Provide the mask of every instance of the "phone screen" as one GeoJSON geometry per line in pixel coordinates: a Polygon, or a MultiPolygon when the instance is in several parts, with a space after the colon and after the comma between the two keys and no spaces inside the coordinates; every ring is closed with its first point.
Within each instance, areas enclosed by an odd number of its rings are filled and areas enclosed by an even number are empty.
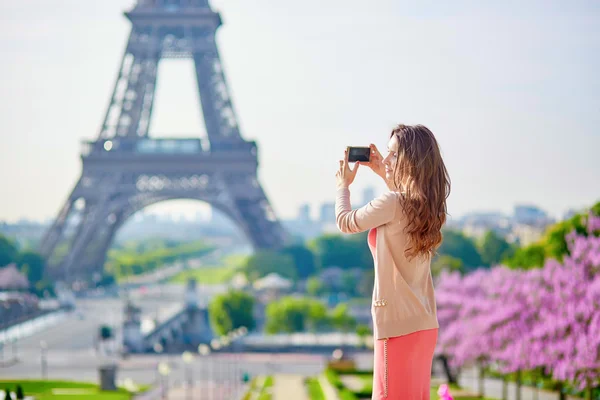
{"type": "Polygon", "coordinates": [[[348,162],[355,162],[357,161],[366,162],[370,161],[370,148],[368,147],[349,147],[348,150],[348,162]]]}

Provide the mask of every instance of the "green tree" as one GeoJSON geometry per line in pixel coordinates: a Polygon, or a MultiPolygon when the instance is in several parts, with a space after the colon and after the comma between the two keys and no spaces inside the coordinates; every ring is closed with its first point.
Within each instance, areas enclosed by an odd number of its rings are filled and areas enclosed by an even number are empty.
{"type": "Polygon", "coordinates": [[[483,265],[480,254],[478,252],[474,242],[472,239],[467,237],[461,232],[449,229],[445,229],[443,232],[443,241],[438,250],[438,255],[444,255],[453,257],[461,260],[467,270],[472,270],[483,265]]]}
{"type": "Polygon", "coordinates": [[[512,247],[506,240],[491,230],[488,230],[479,242],[479,252],[482,262],[487,266],[496,265],[503,259],[511,255],[512,255],[512,247]]]}
{"type": "Polygon", "coordinates": [[[596,203],[590,208],[590,210],[594,215],[599,216],[600,216],[600,201],[596,203]]]}
{"type": "Polygon", "coordinates": [[[41,281],[44,275],[45,265],[45,260],[38,253],[31,251],[26,251],[18,255],[18,263],[19,267],[27,276],[30,282],[35,285],[37,282],[41,281]]]}
{"type": "Polygon", "coordinates": [[[50,280],[46,279],[42,279],[36,283],[33,287],[33,293],[40,297],[52,297],[56,296],[54,288],[54,282],[50,280]]]}
{"type": "Polygon", "coordinates": [[[308,312],[307,316],[306,325],[308,330],[313,332],[320,331],[324,329],[328,329],[330,326],[330,318],[327,312],[327,307],[321,302],[314,299],[305,299],[308,304],[308,312]]]}
{"type": "Polygon", "coordinates": [[[467,272],[461,259],[456,258],[448,255],[443,255],[439,256],[435,256],[432,261],[431,266],[432,276],[438,276],[442,270],[446,269],[450,271],[450,272],[457,271],[464,275],[467,272]]]}
{"type": "MultiPolygon", "coordinates": [[[[512,268],[527,269],[542,267],[547,258],[553,258],[562,262],[564,255],[569,254],[568,246],[566,241],[566,237],[570,232],[575,231],[579,234],[587,236],[588,233],[585,227],[585,220],[590,212],[595,215],[600,215],[600,201],[589,209],[568,219],[555,224],[548,227],[543,237],[539,242],[517,249],[512,256],[506,258],[503,262],[512,268]]],[[[597,231],[594,235],[598,235],[597,231]]]]}
{"type": "Polygon", "coordinates": [[[16,393],[16,398],[19,400],[21,400],[25,398],[23,389],[21,385],[17,385],[16,388],[15,395],[16,393]]]}
{"type": "Polygon", "coordinates": [[[357,284],[358,280],[355,273],[352,271],[343,271],[341,278],[341,291],[347,295],[351,297],[358,295],[357,284]]]}
{"type": "Polygon", "coordinates": [[[0,268],[5,266],[17,260],[18,250],[15,244],[5,236],[0,234],[0,268]]]}
{"type": "Polygon", "coordinates": [[[268,304],[266,308],[266,323],[265,328],[266,332],[271,334],[278,333],[286,333],[301,332],[305,330],[307,322],[308,307],[307,309],[305,299],[298,299],[290,297],[284,297],[278,301],[268,304]]]}
{"type": "Polygon", "coordinates": [[[246,259],[243,269],[249,281],[254,281],[270,273],[276,273],[284,277],[295,280],[297,278],[296,269],[292,256],[271,251],[261,250],[246,259]]]}
{"type": "Polygon", "coordinates": [[[265,328],[267,333],[289,333],[309,331],[321,331],[331,329],[336,329],[347,332],[356,328],[356,320],[350,316],[347,304],[340,304],[329,313],[327,307],[321,302],[315,299],[309,298],[300,298],[288,296],[267,305],[266,313],[267,319],[265,328]]]}
{"type": "Polygon", "coordinates": [[[266,309],[266,324],[265,329],[267,333],[286,333],[301,332],[309,330],[314,331],[322,329],[328,326],[328,322],[327,310],[324,304],[317,300],[309,298],[299,298],[287,296],[275,302],[270,303],[266,309]]]}
{"type": "Polygon", "coordinates": [[[356,333],[359,337],[363,337],[368,335],[371,333],[371,329],[368,325],[362,324],[360,324],[356,326],[356,333]]]}
{"type": "Polygon", "coordinates": [[[307,278],[316,272],[316,266],[315,257],[314,253],[305,246],[301,245],[293,245],[284,248],[281,252],[282,254],[291,256],[293,260],[296,267],[297,277],[301,279],[307,278]]]}
{"type": "Polygon", "coordinates": [[[330,315],[331,321],[332,326],[337,329],[344,332],[349,332],[354,329],[355,329],[357,324],[356,319],[352,317],[349,313],[348,304],[340,303],[332,310],[330,315]]]}
{"type": "Polygon", "coordinates": [[[543,266],[545,259],[545,249],[543,244],[533,244],[526,247],[517,249],[512,257],[505,259],[503,263],[513,269],[528,269],[537,268],[543,266]]]}
{"type": "Polygon", "coordinates": [[[254,329],[255,325],[254,315],[253,313],[255,300],[253,296],[242,291],[238,291],[230,290],[229,292],[218,295],[214,297],[209,305],[209,312],[211,323],[215,331],[219,335],[224,335],[234,329],[244,326],[249,330],[254,329]]]}
{"type": "Polygon", "coordinates": [[[357,292],[359,296],[366,297],[371,297],[373,291],[374,285],[374,276],[375,278],[374,268],[372,268],[364,271],[361,278],[357,284],[357,292]]]}
{"type": "Polygon", "coordinates": [[[146,243],[129,242],[117,249],[111,249],[108,253],[108,258],[105,268],[106,272],[112,275],[117,279],[131,275],[135,275],[155,270],[155,269],[178,260],[184,261],[190,258],[202,256],[213,251],[216,248],[207,245],[201,241],[187,242],[176,245],[171,242],[165,242],[162,240],[150,240],[149,243],[155,243],[155,246],[150,246],[146,243]]]}
{"type": "Polygon", "coordinates": [[[116,283],[115,277],[111,274],[104,271],[101,276],[100,280],[97,282],[97,286],[110,286],[116,283]]]}
{"type": "Polygon", "coordinates": [[[360,324],[356,326],[356,334],[358,335],[360,342],[360,346],[366,346],[366,337],[371,334],[371,329],[368,325],[362,324],[360,324]]]}
{"type": "Polygon", "coordinates": [[[308,243],[308,247],[314,252],[321,267],[338,266],[342,268],[350,268],[354,267],[367,268],[373,268],[373,261],[367,243],[367,232],[353,235],[346,237],[336,234],[329,234],[323,235],[312,240],[308,243]]]}
{"type": "Polygon", "coordinates": [[[306,290],[308,294],[315,297],[320,295],[323,293],[324,287],[323,282],[318,277],[314,276],[309,278],[308,278],[306,282],[306,290]]]}
{"type": "MultiPolygon", "coordinates": [[[[547,229],[541,242],[544,245],[546,257],[554,258],[562,262],[563,256],[569,253],[565,236],[574,230],[579,234],[587,236],[585,220],[588,216],[588,212],[578,214],[567,220],[558,223],[551,226],[547,229]]],[[[591,212],[595,214],[594,210],[600,205],[600,202],[591,208],[591,212]]]]}
{"type": "Polygon", "coordinates": [[[370,249],[368,245],[368,232],[363,232],[358,234],[354,234],[346,237],[346,239],[349,243],[349,246],[355,247],[357,254],[357,258],[358,262],[355,261],[354,265],[350,267],[358,267],[364,269],[373,269],[374,267],[373,257],[370,249]]]}

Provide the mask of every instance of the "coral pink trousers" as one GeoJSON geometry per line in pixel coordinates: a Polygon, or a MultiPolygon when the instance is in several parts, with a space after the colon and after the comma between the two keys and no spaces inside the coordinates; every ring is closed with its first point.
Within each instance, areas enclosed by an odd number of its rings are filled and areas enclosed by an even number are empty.
{"type": "Polygon", "coordinates": [[[437,340],[438,328],[419,331],[406,335],[375,341],[374,356],[373,390],[372,399],[403,400],[430,400],[430,382],[432,362],[437,340]]]}

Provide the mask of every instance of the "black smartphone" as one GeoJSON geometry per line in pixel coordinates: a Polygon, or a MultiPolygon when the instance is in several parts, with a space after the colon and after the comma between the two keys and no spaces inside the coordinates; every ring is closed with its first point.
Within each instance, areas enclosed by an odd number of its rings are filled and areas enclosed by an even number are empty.
{"type": "Polygon", "coordinates": [[[348,147],[348,162],[354,162],[358,161],[365,162],[369,162],[370,160],[370,148],[368,147],[348,147]]]}

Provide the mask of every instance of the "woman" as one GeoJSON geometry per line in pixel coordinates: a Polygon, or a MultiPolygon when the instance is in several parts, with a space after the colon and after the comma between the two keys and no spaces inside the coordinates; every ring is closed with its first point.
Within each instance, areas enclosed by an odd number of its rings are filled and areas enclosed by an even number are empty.
{"type": "Polygon", "coordinates": [[[422,125],[399,125],[391,132],[387,155],[384,159],[375,145],[371,144],[370,162],[357,162],[353,170],[348,167],[347,148],[344,160],[340,160],[337,173],[336,224],[343,233],[356,233],[368,231],[368,244],[374,258],[375,272],[372,311],[375,343],[374,352],[373,399],[425,400],[430,398],[430,378],[433,355],[437,340],[438,322],[430,264],[432,256],[442,240],[441,229],[446,220],[446,200],[450,191],[450,180],[436,140],[431,131],[422,125]],[[360,164],[365,164],[386,182],[390,190],[359,209],[351,209],[349,187],[354,180],[360,164]]]}

